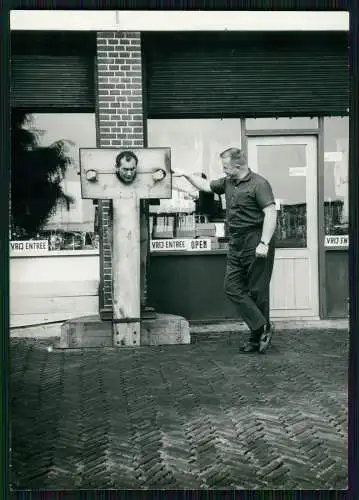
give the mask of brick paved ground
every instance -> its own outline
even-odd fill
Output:
[[[11,364],[12,487],[64,489],[89,488],[156,488],[323,489],[347,489],[347,365],[348,333],[343,331],[277,333],[273,347],[264,355],[244,355],[237,351],[243,336],[230,335],[216,340],[196,342],[192,345],[114,350],[59,351],[47,352],[47,340],[15,339],[11,340]]]

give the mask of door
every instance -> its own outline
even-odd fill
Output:
[[[280,137],[248,137],[248,162],[251,169],[264,177],[271,183],[276,201],[278,213],[276,254],[271,285],[271,313],[273,318],[298,318],[309,317],[315,319],[319,319],[318,254],[317,181],[317,138],[310,136],[290,136]]]

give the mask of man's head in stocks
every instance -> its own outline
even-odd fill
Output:
[[[116,158],[116,174],[119,179],[120,180],[125,183],[128,184],[132,183],[135,180],[137,172],[138,159],[136,155],[131,151],[122,151]]]

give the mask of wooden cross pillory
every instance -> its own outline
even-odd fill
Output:
[[[80,148],[80,168],[82,199],[113,200],[113,246],[112,250],[113,316],[113,346],[127,346],[140,345],[140,317],[141,313],[140,296],[140,199],[170,199],[172,195],[172,181],[169,148],[133,149],[98,149]]]

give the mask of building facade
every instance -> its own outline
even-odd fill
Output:
[[[107,230],[110,223],[111,203],[99,200],[97,204],[81,199],[78,158],[79,147],[171,147],[172,166],[214,178],[222,175],[218,154],[227,147],[235,145],[246,149],[251,168],[268,178],[273,187],[278,213],[277,246],[271,293],[271,309],[273,318],[338,318],[347,316],[346,302],[349,294],[348,251],[349,48],[347,31],[154,32],[108,30],[93,32],[12,32],[12,108],[26,110],[32,117],[32,127],[43,132],[39,140],[44,146],[61,137],[73,141],[73,163],[66,175],[63,189],[76,199],[69,212],[59,207],[37,238],[48,245],[39,250],[29,245],[26,235],[13,234],[11,238],[11,326],[63,319],[98,312],[112,316],[112,252]],[[147,302],[159,312],[180,314],[192,321],[235,319],[235,313],[223,292],[223,278],[226,254],[225,200],[218,199],[205,208],[198,200],[198,194],[183,180],[174,180],[172,200],[154,200],[142,210],[148,214],[150,230],[150,262],[148,267]]]

